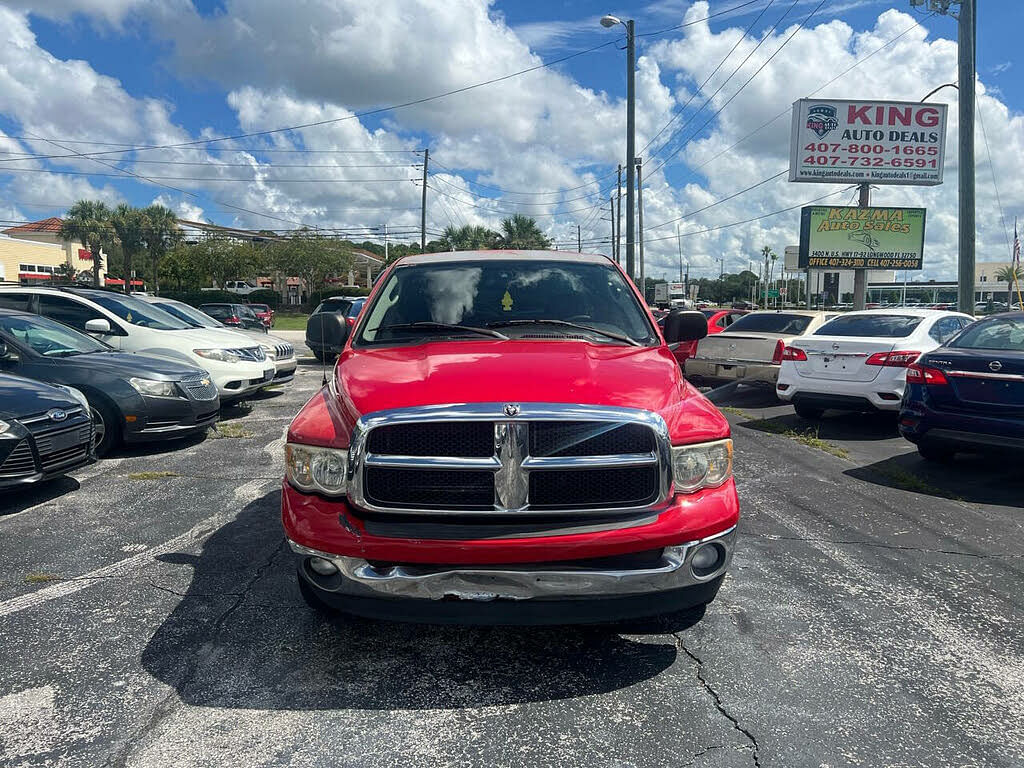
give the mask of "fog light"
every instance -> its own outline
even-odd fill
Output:
[[[694,574],[699,577],[707,576],[713,573],[721,567],[725,558],[725,550],[721,545],[714,543],[701,545],[694,553],[690,562],[691,568]]]
[[[309,564],[313,571],[322,576],[329,576],[335,574],[337,571],[337,567],[329,560],[318,557],[310,557]]]

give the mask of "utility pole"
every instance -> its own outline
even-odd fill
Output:
[[[621,264],[622,258],[621,240],[622,214],[622,165],[619,163],[617,174],[617,203],[616,226],[616,261]]]
[[[615,262],[618,263],[618,256],[616,250],[616,227],[614,207],[614,199],[611,195],[609,198],[611,233],[611,243],[612,257]]]
[[[389,236],[388,225],[389,224],[385,223],[384,228],[384,247],[385,251],[384,258],[386,264],[388,259],[389,253]]]
[[[976,25],[975,0],[961,0],[958,25],[959,161],[959,266],[958,270],[959,292],[958,303],[960,312],[974,314],[975,260],[975,160],[974,137],[976,54]]]
[[[425,253],[426,235],[426,209],[427,187],[429,148],[424,149],[424,156],[422,180],[421,222],[421,253]]]
[[[631,280],[635,280],[635,241],[634,232],[635,200],[634,196],[635,136],[635,25],[632,19],[624,21],[613,15],[605,15],[599,20],[602,26],[609,29],[617,25],[623,25],[626,31],[627,107],[626,124],[626,169],[627,173],[626,188],[627,205],[626,224],[626,272]]]
[[[856,269],[854,272],[854,287],[853,310],[864,310],[866,302],[866,293],[867,269]],[[870,203],[870,185],[866,183],[859,184],[859,199],[858,204],[860,208],[867,208]]]
[[[581,234],[581,227],[578,223],[577,228],[577,235],[578,253],[582,253]]]
[[[676,227],[678,252],[679,264],[679,276],[680,282],[684,282],[683,269],[683,261],[681,243],[681,238],[679,225],[678,222]]]
[[[636,158],[637,207],[638,223],[638,230],[637,235],[639,243],[639,269],[641,293],[644,295],[646,302],[645,283],[645,271],[644,248],[643,225],[642,173],[642,158]]]

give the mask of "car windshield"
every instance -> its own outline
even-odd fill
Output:
[[[356,345],[402,343],[435,337],[486,338],[478,329],[496,329],[509,337],[539,339],[574,338],[600,343],[654,343],[657,338],[642,308],[620,273],[610,265],[552,260],[525,261],[483,260],[475,262],[406,265],[396,268],[371,305]],[[441,328],[440,324],[467,328]],[[607,334],[623,337],[629,341],[619,340]]]
[[[269,306],[265,304],[249,304],[250,308],[255,312],[264,313],[269,311]]]
[[[195,327],[212,328],[224,328],[223,324],[200,310],[189,305],[175,302],[156,302],[154,305],[177,318]]]
[[[353,304],[351,300],[337,299],[329,299],[320,303],[315,309],[312,314],[325,313],[343,313],[348,314]]]
[[[111,312],[123,320],[136,326],[160,330],[184,330],[193,326],[147,302],[129,296],[97,291],[90,291],[82,295]]]
[[[200,306],[200,311],[214,318],[219,319],[230,317],[234,315],[231,305],[219,304],[204,304]]]
[[[706,309],[701,311],[707,319],[711,318],[718,313],[719,310],[708,310]]]
[[[1024,352],[1024,317],[1014,316],[1008,317],[990,318],[970,326],[949,343],[950,347],[966,349],[976,349]]]
[[[45,317],[25,315],[0,315],[0,332],[14,341],[46,357],[66,357],[90,353],[111,351],[111,347],[91,337]]]
[[[754,332],[788,334],[799,335],[805,332],[812,319],[810,315],[801,315],[771,312],[748,314],[738,319],[722,332],[724,333],[745,332]]]
[[[848,315],[835,318],[819,328],[813,335],[856,337],[883,337],[900,338],[909,336],[921,323],[923,318],[918,316],[896,315]]]

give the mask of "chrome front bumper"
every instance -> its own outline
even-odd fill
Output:
[[[497,600],[565,599],[648,594],[701,585],[719,577],[727,570],[733,553],[736,531],[734,527],[710,537],[665,548],[661,562],[654,568],[613,570],[567,567],[563,564],[556,568],[546,569],[536,564],[487,566],[467,566],[439,569],[426,565],[398,565],[379,569],[363,559],[326,553],[289,541],[292,551],[306,559],[319,558],[333,564],[338,572],[325,576],[304,571],[320,589],[349,596],[405,598],[440,600],[447,598],[481,601]],[[693,553],[711,543],[723,550],[722,558],[713,571],[698,574],[692,566]]]

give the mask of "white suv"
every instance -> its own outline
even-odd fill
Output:
[[[273,382],[276,368],[259,344],[248,342],[237,334],[218,330],[195,328],[141,299],[104,289],[29,287],[0,288],[0,307],[27,311],[46,316],[94,336],[120,351],[143,353],[184,361],[207,370],[216,384],[222,402],[235,400],[255,392]]]

